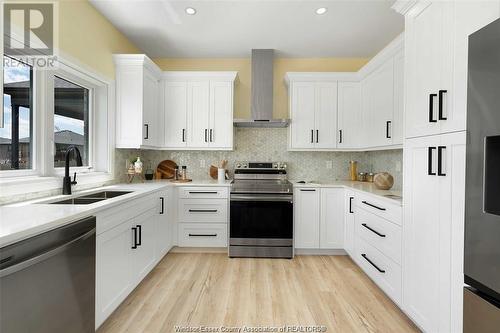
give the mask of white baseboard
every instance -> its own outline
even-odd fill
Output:
[[[295,251],[295,255],[347,255],[347,253],[342,249],[297,249],[296,247]]]

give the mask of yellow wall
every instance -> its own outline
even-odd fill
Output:
[[[114,64],[112,58],[112,53],[143,53],[122,34],[103,16],[86,0],[59,0],[59,48],[65,53],[73,57],[92,68],[96,71],[106,76],[114,79]]]
[[[235,101],[234,118],[250,118],[251,80],[251,60],[247,58],[220,59],[216,58],[206,59],[189,58],[183,59],[161,58],[163,59],[153,59],[162,70],[181,70],[204,71],[238,71],[238,80],[235,90]],[[274,62],[274,118],[288,118],[288,94],[283,80],[286,72],[291,72],[296,71],[300,72],[329,71],[335,72],[352,71],[357,71],[370,60],[366,58],[309,58],[305,59],[295,58],[276,58]]]

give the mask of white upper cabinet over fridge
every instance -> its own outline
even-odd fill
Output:
[[[116,68],[116,144],[117,148],[155,148],[162,146],[163,138],[162,113],[160,82],[161,74],[160,70],[146,55],[140,54],[117,54],[113,56]]]
[[[216,149],[233,150],[233,105],[234,83],[236,76],[236,72],[164,72],[163,76],[164,98],[165,139],[164,148],[169,149],[204,150]]]

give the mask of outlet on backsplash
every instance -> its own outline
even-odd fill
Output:
[[[201,159],[200,162],[200,168],[202,168],[206,167],[206,161],[203,159]]]
[[[333,167],[333,161],[326,161],[326,169],[332,169]]]

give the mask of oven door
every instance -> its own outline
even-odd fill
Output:
[[[258,194],[232,194],[230,202],[230,245],[269,246],[292,246],[293,242],[293,196],[289,194],[284,195]]]

